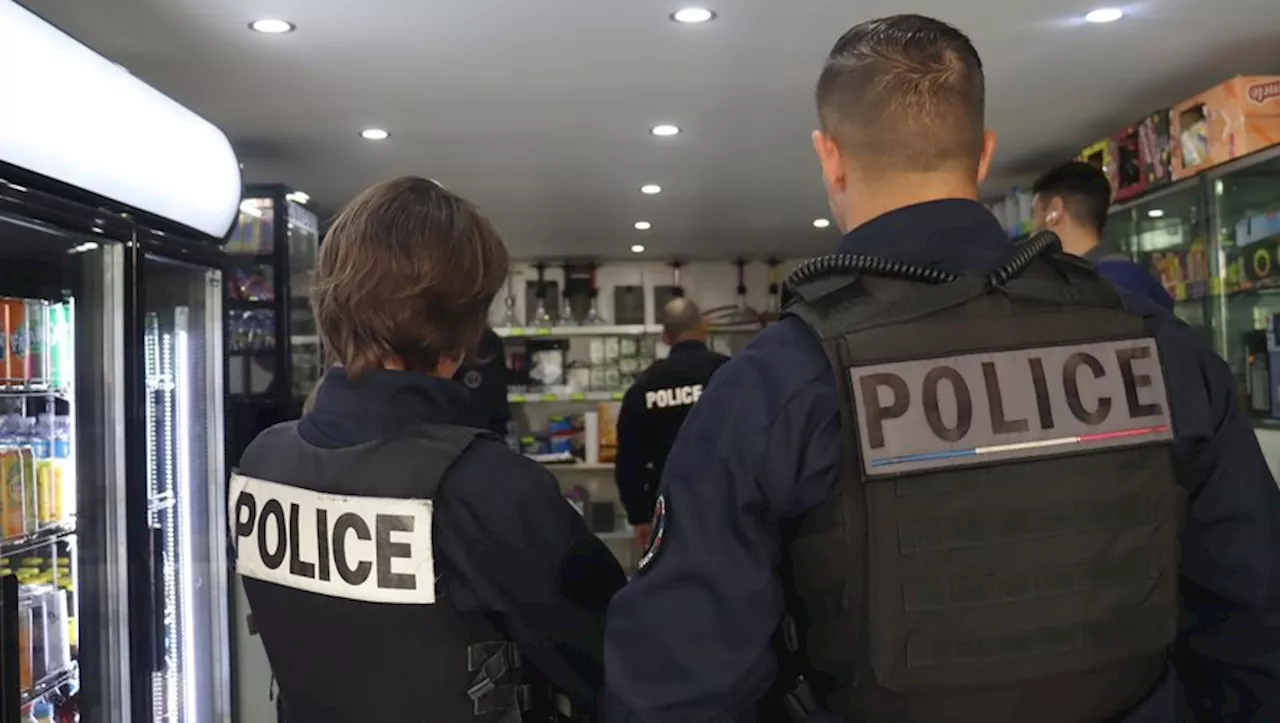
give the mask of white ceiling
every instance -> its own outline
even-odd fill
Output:
[[[1280,0],[1116,0],[1129,16],[1112,25],[1084,25],[1078,18],[1106,0],[918,0],[909,6],[890,0],[698,0],[719,16],[704,26],[677,25],[667,18],[682,0],[22,0],[29,8],[225,129],[242,157],[247,182],[282,182],[309,192],[322,212],[331,212],[371,182],[404,172],[432,177],[481,204],[495,219],[515,255],[627,257],[633,242],[647,245],[646,256],[802,255],[831,249],[837,232],[810,226],[827,208],[807,135],[815,124],[811,91],[825,53],[848,26],[876,16],[908,11],[939,16],[970,34],[986,64],[989,122],[1001,139],[991,193],[1136,118],[1238,73],[1280,73]],[[250,32],[246,24],[262,17],[284,18],[299,26],[291,35],[271,36]],[[660,122],[677,123],[685,132],[674,138],[654,138],[647,129]],[[375,144],[357,136],[364,127],[387,128],[392,138]],[[646,182],[665,188],[657,197],[638,193]],[[632,230],[637,219],[653,222],[650,232]]]

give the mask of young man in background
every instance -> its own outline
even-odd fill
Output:
[[[1173,309],[1173,300],[1165,289],[1146,267],[1134,262],[1124,254],[1108,248],[1101,243],[1113,192],[1103,171],[1088,163],[1072,161],[1063,164],[1042,175],[1034,184],[1033,215],[1036,232],[1050,230],[1058,235],[1066,252],[1086,259],[1094,264],[1099,274],[1123,290],[1146,298],[1168,310]]]

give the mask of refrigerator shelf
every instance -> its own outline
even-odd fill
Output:
[[[29,388],[16,389],[10,388],[0,388],[0,399],[24,398],[33,397],[41,397],[45,398],[52,397],[64,400],[70,402],[74,400],[69,389]]]
[[[75,534],[76,530],[74,522],[70,522],[51,526],[30,535],[10,540],[0,541],[0,557],[14,557],[19,556],[31,550],[62,540]]]
[[[37,683],[31,690],[23,692],[20,698],[20,707],[24,707],[29,704],[69,686],[78,687],[79,668],[74,662],[69,669],[54,674]]]

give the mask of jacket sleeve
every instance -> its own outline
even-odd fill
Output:
[[[650,523],[654,508],[654,492],[658,483],[653,465],[656,452],[652,440],[652,436],[645,426],[645,409],[639,387],[634,384],[624,396],[617,420],[617,454],[615,462],[615,477],[619,492],[620,501],[626,512],[628,520],[633,525]]]
[[[480,468],[474,461],[466,470],[457,465],[437,504],[437,543],[446,557],[454,561],[459,581],[474,597],[480,611],[498,614],[524,657],[585,710],[593,710],[603,683],[602,641],[605,611],[612,595],[626,583],[625,574],[607,547],[586,528],[583,519],[561,495],[555,478],[539,465],[496,448]],[[497,466],[491,458],[503,455],[503,464]]]
[[[776,569],[780,554],[778,520],[798,514],[829,495],[840,453],[834,380],[816,343],[790,339],[790,346],[813,352],[809,356],[783,351],[780,359],[763,359],[749,350],[722,367],[687,417],[663,474],[664,513],[656,523],[649,560],[610,606],[606,637],[606,719],[613,723],[746,723],[756,720],[756,704],[774,682],[776,664],[770,645],[783,611],[783,591]]]
[[[1250,422],[1238,407],[1233,378],[1225,363],[1189,338],[1180,353],[1172,355],[1167,374],[1174,384],[1174,421],[1179,440],[1175,448],[1182,486],[1188,491],[1187,517],[1181,543],[1180,588],[1184,613],[1173,660],[1185,702],[1197,720],[1224,723],[1251,721],[1280,721],[1280,579],[1277,574],[1280,551],[1280,493],[1262,454]]]

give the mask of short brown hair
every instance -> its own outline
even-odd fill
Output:
[[[917,15],[898,15],[861,23],[844,34],[831,50],[819,79],[815,93],[822,130],[834,137],[842,151],[855,158],[866,159],[879,169],[912,172],[928,172],[962,166],[976,169],[983,150],[985,83],[981,60],[966,34],[941,21]]]
[[[436,369],[442,357],[471,352],[487,325],[488,310],[508,271],[508,252],[493,225],[475,205],[425,178],[405,176],[375,184],[351,201],[330,227],[321,246],[312,303],[318,330],[331,360],[344,366],[348,375],[354,378],[394,356],[402,359],[407,369],[426,372]]]

